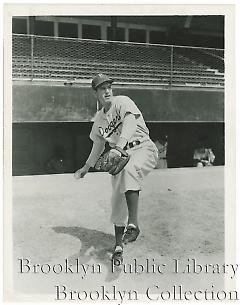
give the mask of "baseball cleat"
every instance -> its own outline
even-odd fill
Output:
[[[119,266],[122,265],[123,261],[123,248],[120,246],[116,246],[112,255],[112,259],[111,257],[113,263],[115,266]]]
[[[129,224],[127,227],[126,231],[123,236],[123,243],[126,244],[130,242],[132,242],[136,240],[137,239],[140,232],[140,231],[139,227],[134,225],[135,224]]]

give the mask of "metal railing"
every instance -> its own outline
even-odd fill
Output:
[[[196,86],[224,87],[224,50],[220,49],[166,45],[137,43],[82,39],[40,36],[30,35],[13,34],[12,45],[13,67],[13,79],[48,80],[58,80],[62,81],[71,79],[76,81],[89,83],[93,76],[99,72],[108,74],[120,83],[155,85]]]

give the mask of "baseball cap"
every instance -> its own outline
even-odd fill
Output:
[[[93,79],[91,84],[93,89],[96,90],[98,86],[106,82],[112,83],[114,81],[106,75],[99,73],[101,74],[97,74]]]

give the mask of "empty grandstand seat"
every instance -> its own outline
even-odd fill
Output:
[[[185,48],[129,43],[57,38],[13,34],[13,51],[12,70],[13,78],[45,79],[62,80],[70,79],[86,81],[89,82],[95,73],[107,73],[118,82],[123,83],[135,83],[157,85],[165,84],[180,85],[191,85],[193,84],[207,86],[224,86],[224,76],[222,66],[217,67],[215,62],[221,62],[223,52],[211,50],[200,50],[192,48]],[[206,60],[198,61],[203,58]],[[214,60],[210,59],[214,56]]]

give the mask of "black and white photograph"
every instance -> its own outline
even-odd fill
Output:
[[[5,5],[5,51],[9,64],[5,64],[5,76],[8,92],[4,99],[6,183],[4,220],[6,229],[5,238],[5,297],[6,301],[55,302],[60,301],[130,303],[140,301],[227,301],[240,299],[235,283],[239,273],[239,266],[234,253],[235,220],[234,199],[234,141],[234,100],[229,92],[233,85],[233,56],[230,49],[233,44],[233,35],[229,28],[233,25],[234,5],[136,5],[67,5],[52,6],[36,4],[14,5]]]

